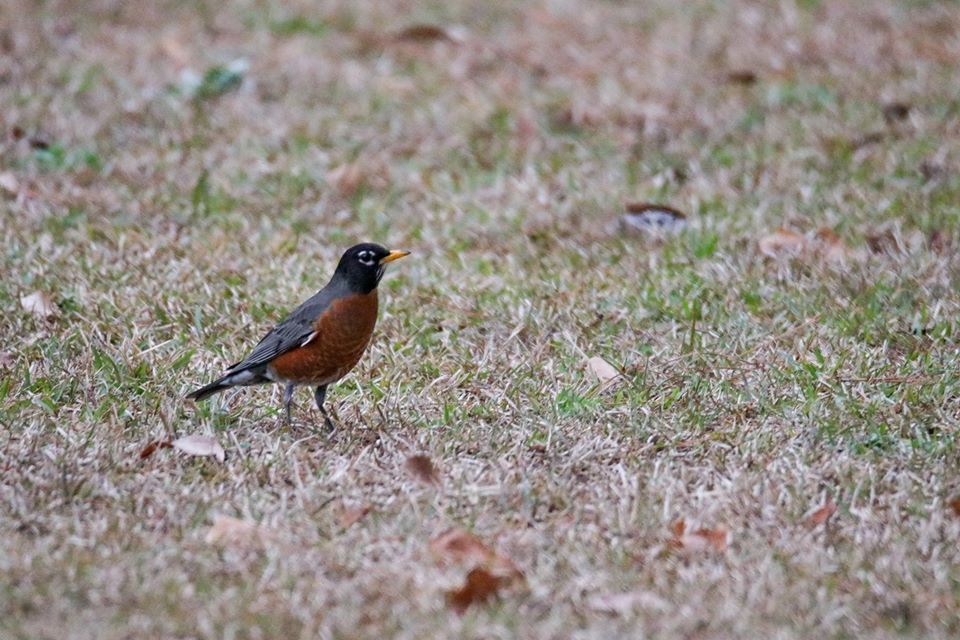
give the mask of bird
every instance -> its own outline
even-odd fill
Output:
[[[284,384],[283,401],[288,425],[291,421],[291,405],[294,389],[300,385],[315,386],[314,398],[327,428],[332,431],[334,426],[324,406],[328,387],[346,376],[360,360],[371,339],[379,308],[377,288],[389,263],[409,255],[408,251],[387,249],[376,243],[362,243],[351,247],[344,252],[329,282],[314,295],[291,312],[287,317],[268,332],[245,358],[229,367],[222,377],[188,394],[186,398],[198,401],[233,387],[275,383]]]

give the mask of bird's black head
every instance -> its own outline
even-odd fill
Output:
[[[391,251],[380,245],[373,243],[361,243],[350,248],[342,255],[335,272],[334,277],[344,280],[351,291],[359,293],[367,293],[376,288],[385,271],[386,264],[410,254],[406,251]]]

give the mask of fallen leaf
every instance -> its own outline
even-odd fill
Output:
[[[960,516],[960,497],[950,500],[949,504],[953,511],[955,516]]]
[[[20,301],[24,310],[38,317],[49,319],[59,314],[59,309],[46,292],[37,291],[31,294],[21,297]]]
[[[728,532],[724,529],[713,529],[701,528],[687,533],[684,520],[680,520],[671,527],[673,538],[668,542],[669,546],[679,551],[692,554],[712,551],[720,553],[726,550],[728,546]]]
[[[444,41],[452,43],[459,43],[463,42],[465,34],[461,28],[454,28],[446,29],[437,25],[427,24],[418,24],[409,26],[400,31],[396,36],[396,40],[411,42],[421,42]]]
[[[837,510],[837,506],[831,497],[828,497],[824,505],[817,509],[804,520],[807,527],[812,528],[825,524],[829,519]]]
[[[48,150],[52,144],[49,139],[40,135],[35,135],[28,138],[28,143],[31,149],[38,150]]]
[[[889,124],[906,119],[909,114],[911,109],[911,105],[903,102],[892,102],[884,105],[882,109],[883,116],[886,122]]]
[[[620,217],[621,228],[638,230],[646,232],[678,231],[687,225],[687,216],[679,210],[663,205],[647,203],[627,203],[625,207],[627,212]]]
[[[728,533],[723,529],[699,529],[690,534],[697,540],[705,540],[708,545],[718,552],[722,552],[726,550],[728,545]]]
[[[825,259],[836,262],[842,261],[851,255],[850,249],[842,239],[830,227],[822,227],[815,233],[815,238],[818,244],[817,250]]]
[[[439,480],[439,476],[430,458],[425,455],[413,455],[406,460],[405,467],[411,474],[423,482],[431,484],[437,484]]]
[[[448,605],[461,616],[472,604],[480,604],[495,596],[500,589],[506,587],[509,581],[502,577],[495,575],[483,567],[475,567],[467,574],[464,585],[460,589],[448,591],[446,595]]]
[[[670,528],[675,537],[680,537],[684,534],[686,527],[685,520],[681,518],[672,524]]]
[[[188,435],[174,440],[171,444],[173,447],[189,455],[196,456],[212,456],[222,463],[225,461],[225,452],[221,445],[212,437],[197,435]]]
[[[786,256],[798,256],[803,250],[806,243],[804,236],[792,231],[782,228],[780,228],[760,239],[758,245],[760,252],[769,257],[774,258],[780,258]]]
[[[230,516],[216,515],[213,519],[213,523],[205,537],[205,542],[211,545],[223,547],[246,548],[260,547],[273,538],[272,533],[264,529],[257,523],[236,518]]]
[[[355,524],[365,517],[373,508],[371,504],[367,503],[358,507],[346,510],[342,512],[338,519],[338,523],[342,529],[346,529]]]
[[[0,192],[10,197],[15,197],[19,192],[19,182],[15,174],[9,171],[0,172]]]
[[[627,592],[595,594],[588,599],[588,606],[595,611],[618,615],[625,615],[638,608],[661,612],[667,612],[670,608],[670,603],[656,594],[648,591],[631,591]]]
[[[726,78],[727,81],[734,84],[749,85],[755,84],[758,80],[758,76],[755,72],[748,70],[735,70],[727,73]]]
[[[472,565],[482,564],[490,561],[496,554],[471,533],[459,528],[451,528],[442,532],[431,540],[429,544],[430,551],[440,563],[454,563]]]
[[[337,190],[342,197],[347,198],[353,196],[366,181],[366,173],[359,162],[354,162],[342,165],[328,172],[325,177],[326,182]]]
[[[610,364],[602,358],[594,356],[588,359],[587,364],[589,369],[601,383],[607,383],[620,377],[620,372]]]
[[[869,234],[865,238],[869,249],[874,253],[884,253],[895,254],[904,252],[905,250],[891,229],[883,229],[885,230]]]
[[[523,579],[523,574],[510,559],[495,552],[472,534],[460,528],[451,528],[442,532],[431,540],[429,544],[429,550],[439,564],[460,564],[471,567],[483,567],[498,577],[508,578],[510,581]]]
[[[151,457],[158,449],[165,448],[172,448],[174,443],[164,440],[154,440],[147,444],[140,452],[139,457],[142,460]]]

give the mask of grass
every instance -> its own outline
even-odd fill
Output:
[[[240,637],[954,637],[960,632],[957,476],[960,185],[957,4],[885,0],[760,3],[388,3],[158,2],[136,9],[105,0],[86,4],[17,2],[4,8],[0,44],[0,171],[16,178],[14,193],[0,187],[0,312],[5,330],[0,335],[0,636],[13,638]],[[328,395],[342,426],[332,437],[312,432],[318,416],[306,391],[298,393],[295,428],[284,428],[277,388],[249,389],[194,407],[182,395],[243,356],[263,331],[325,282],[342,249],[364,239],[415,252],[386,276],[376,340],[358,369]],[[464,527],[513,560],[527,583],[459,616],[446,606],[444,592],[462,584],[463,568],[438,565],[427,550],[430,538],[448,526]],[[628,201],[656,201],[688,212],[688,228],[660,239],[625,234],[616,223]],[[793,258],[764,256],[759,241],[782,226],[811,238],[825,226],[840,236],[842,260],[812,248]],[[274,533],[263,549],[210,545],[205,538],[217,514],[256,522]],[[188,434],[212,435],[228,450],[225,464],[164,449],[140,461],[146,443]],[[670,544],[677,520],[729,534],[725,551],[685,553]],[[467,28],[465,37],[425,41],[397,36],[417,23]],[[428,454],[439,471],[438,485],[420,483],[404,465],[413,454]],[[37,290],[53,298],[59,315],[45,320],[23,308],[19,299]],[[625,375],[612,386],[598,386],[585,362],[600,356]],[[808,515],[832,498],[838,509],[824,525],[806,526]],[[344,528],[343,513],[367,503],[371,513]]]

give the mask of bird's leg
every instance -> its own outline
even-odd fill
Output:
[[[324,406],[324,402],[328,385],[321,385],[316,388],[315,397],[317,405],[324,417],[325,425],[330,432],[334,431],[334,426]]]
[[[296,386],[292,383],[287,383],[284,389],[283,400],[286,413],[286,423],[289,427],[291,423],[291,407],[293,392]]]

